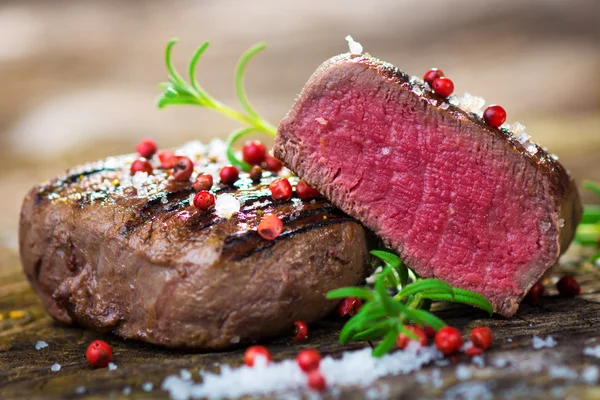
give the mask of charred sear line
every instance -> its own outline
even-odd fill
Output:
[[[193,190],[192,188],[186,188],[165,195],[152,198],[144,204],[136,216],[127,222],[121,230],[120,235],[122,236],[126,236],[130,234],[137,228],[153,217],[162,213],[166,213],[175,211],[189,205],[189,196]],[[168,198],[166,203],[162,202],[164,197]]]
[[[53,182],[41,190],[38,194],[39,197],[45,197],[52,193],[60,190],[67,186],[78,182],[85,177],[87,177],[99,173],[107,171],[117,171],[113,168],[98,168],[92,170],[84,171],[80,173],[68,175],[65,179],[58,179]],[[36,202],[38,199],[36,196]]]
[[[224,240],[223,253],[223,257],[236,261],[246,258],[256,253],[270,248],[280,241],[292,238],[300,234],[322,227],[337,224],[356,221],[346,215],[324,214],[321,209],[321,213],[315,213],[301,220],[298,220],[297,226],[286,226],[282,234],[272,241],[268,241],[262,238],[256,231],[250,230],[243,233],[229,236]]]

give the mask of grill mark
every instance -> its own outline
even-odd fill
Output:
[[[50,184],[36,195],[42,197],[46,196],[52,192],[62,189],[67,185],[79,182],[83,178],[99,173],[107,171],[118,171],[114,168],[106,168],[102,167],[104,168],[99,168],[90,170],[75,174],[71,174],[62,180],[58,179]]]
[[[286,230],[273,241],[267,241],[261,237],[255,230],[248,230],[235,234],[227,236],[224,240],[222,257],[234,260],[240,260],[249,256],[259,251],[265,250],[271,247],[279,241],[291,238],[298,234],[304,233],[317,228],[325,226],[347,222],[357,222],[340,211],[327,203],[327,207],[295,213],[289,216],[282,218],[282,222],[286,225]]]

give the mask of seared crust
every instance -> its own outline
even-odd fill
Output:
[[[115,168],[106,168],[108,163],[96,163],[94,167],[84,168],[31,190],[24,200],[20,226],[20,246],[23,268],[31,285],[40,296],[49,314],[61,322],[80,325],[98,331],[111,331],[120,336],[171,347],[203,349],[222,349],[291,332],[295,320],[315,321],[330,312],[336,303],[324,299],[325,292],[335,288],[356,284],[364,278],[367,250],[365,229],[322,198],[305,202],[295,199],[285,203],[272,203],[268,194],[268,184],[274,177],[266,172],[261,182],[256,185],[243,173],[235,189],[215,185],[217,193],[230,192],[241,202],[242,210],[229,219],[220,218],[213,212],[200,212],[189,204],[190,184],[175,184],[163,173],[156,171],[156,190],[150,188],[148,196],[139,196],[134,187],[95,188],[91,182],[115,182],[128,174],[127,160]],[[257,234],[255,229],[263,213],[276,213],[284,221],[284,233],[274,241],[266,241]]]

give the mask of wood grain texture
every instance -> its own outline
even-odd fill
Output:
[[[573,381],[550,377],[548,368],[553,365],[568,366],[580,372],[588,365],[600,366],[600,359],[583,355],[583,347],[600,345],[600,271],[586,262],[577,262],[587,255],[586,250],[575,248],[569,252],[565,262],[555,269],[547,284],[547,294],[537,306],[523,305],[514,318],[487,317],[484,313],[467,307],[442,305],[436,311],[437,315],[467,334],[474,326],[489,325],[494,333],[493,348],[482,355],[486,366],[477,368],[464,354],[448,366],[430,365],[418,372],[402,376],[392,376],[381,379],[370,386],[376,390],[389,390],[389,397],[398,399],[429,398],[437,399],[460,398],[464,390],[479,390],[499,398],[561,398],[596,399],[600,394],[600,388],[586,383],[580,379]],[[216,372],[222,364],[241,365],[243,349],[219,353],[197,354],[168,350],[134,341],[125,341],[109,334],[105,335],[58,324],[45,315],[37,298],[21,275],[19,262],[14,250],[1,249],[0,293],[0,390],[0,399],[83,398],[168,398],[167,393],[160,390],[160,384],[166,376],[177,373],[184,368],[192,372],[195,381],[200,382],[199,370]],[[343,346],[338,343],[337,336],[343,322],[331,318],[311,327],[310,340],[301,345],[286,337],[266,343],[276,360],[293,358],[301,348],[318,347],[323,354],[340,356],[343,351],[365,347],[368,343],[356,342]],[[98,337],[112,344],[117,370],[91,369],[84,356],[87,345]],[[558,297],[552,281],[564,273],[575,274],[583,285],[583,295],[568,300]],[[559,342],[557,347],[538,350],[532,348],[533,335],[542,336],[551,335]],[[341,394],[342,398],[357,399],[364,398],[368,388],[344,387]],[[466,364],[474,376],[462,382],[456,378],[456,364]],[[440,371],[441,385],[432,384],[431,375],[436,370]],[[25,311],[25,317],[18,319],[8,317],[15,309]],[[38,340],[45,340],[50,346],[38,351],[33,347]],[[510,366],[499,368],[494,366],[498,359],[506,359]],[[152,381],[154,388],[151,392],[142,391],[142,384]],[[50,368],[55,363],[61,364],[61,370],[53,373]],[[132,393],[128,396],[123,395],[124,387],[131,387]],[[82,385],[86,393],[78,394],[75,390]]]

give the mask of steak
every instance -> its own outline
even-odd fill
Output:
[[[356,218],[382,238],[386,244],[397,250],[407,264],[423,277],[437,277],[457,287],[476,291],[489,299],[495,311],[506,316],[512,316],[530,287],[554,264],[573,238],[582,210],[575,183],[567,171],[541,148],[506,129],[489,127],[477,114],[464,111],[434,93],[418,79],[411,79],[396,68],[367,55],[343,54],[323,63],[308,81],[294,105],[279,126],[273,154],[347,214]]]
[[[136,157],[130,154],[80,166],[30,191],[23,202],[20,225],[20,250],[24,271],[32,287],[39,295],[48,313],[58,321],[173,348],[222,349],[292,332],[295,320],[315,321],[330,312],[337,303],[325,300],[325,293],[333,289],[359,283],[364,277],[368,253],[366,231],[360,224],[322,198],[306,201],[295,198],[283,203],[272,201],[268,185],[275,175],[265,171],[257,184],[243,172],[234,187],[217,184],[213,186],[218,208],[220,196],[232,195],[242,208],[230,218],[218,217],[216,210],[202,212],[190,205],[191,182],[178,183],[155,165],[154,175],[137,174],[131,179],[128,167]],[[221,166],[226,163],[223,142],[217,141],[206,147],[198,143],[183,146],[178,153],[194,159],[196,171],[210,172],[216,177]],[[267,241],[257,234],[256,227],[264,213],[278,214],[285,226],[277,240]],[[298,180],[290,177],[293,187]]]

